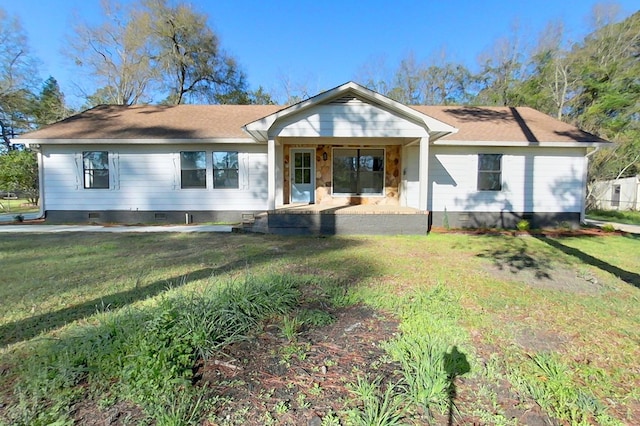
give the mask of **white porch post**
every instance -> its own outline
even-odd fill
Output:
[[[276,196],[276,178],[277,174],[276,159],[276,144],[275,139],[269,137],[268,142],[267,162],[268,178],[268,209],[271,211],[275,210]]]
[[[427,210],[428,204],[428,184],[429,146],[429,135],[420,139],[419,148],[419,209],[425,211]]]

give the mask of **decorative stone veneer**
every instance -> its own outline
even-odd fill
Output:
[[[372,146],[369,148],[385,148],[385,173],[384,196],[344,196],[336,197],[332,196],[332,148],[352,148],[363,147],[359,145],[316,145],[315,150],[316,185],[315,196],[315,204],[354,205],[400,205],[399,193],[401,181],[401,146],[397,145],[379,146]],[[283,149],[284,175],[283,190],[284,204],[290,204],[290,153],[292,148],[313,148],[308,145],[285,145]],[[323,160],[324,153],[327,159]]]

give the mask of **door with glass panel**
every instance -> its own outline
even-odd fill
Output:
[[[315,150],[311,149],[291,149],[291,165],[290,169],[291,173],[290,179],[291,185],[291,203],[314,203],[315,181]]]

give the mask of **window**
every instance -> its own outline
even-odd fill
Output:
[[[213,152],[213,172],[214,188],[239,188],[239,175],[238,152],[232,151],[230,152]]]
[[[333,194],[340,194],[363,195],[365,194],[383,195],[384,179],[384,149],[340,149],[334,149],[333,156]]]
[[[619,185],[613,185],[612,192],[611,206],[614,207],[619,207],[620,205],[621,190],[621,186]]]
[[[189,151],[185,152],[181,152],[181,188],[185,189],[190,188],[206,188],[206,153],[203,151]]]
[[[109,189],[109,160],[107,151],[91,151],[87,152],[83,152],[83,172],[84,188],[89,189]]]
[[[502,189],[501,168],[501,164],[502,154],[478,154],[478,170],[477,187],[479,191],[499,191]]]

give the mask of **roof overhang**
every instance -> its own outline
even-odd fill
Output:
[[[446,139],[445,141],[441,139],[434,142],[433,144],[439,146],[479,146],[502,147],[541,147],[564,148],[595,148],[611,146],[612,142],[592,141],[594,142],[572,141],[552,141],[538,142],[516,141],[459,141]]]
[[[24,145],[28,146],[33,145],[170,145],[207,144],[218,143],[222,144],[243,143],[257,143],[253,138],[246,137],[244,138],[213,138],[191,139],[22,139],[12,140],[12,145]]]
[[[424,127],[432,141],[459,131],[455,127],[433,118],[392,99],[366,88],[354,82],[349,82],[324,92],[255,121],[246,124],[242,129],[258,142],[267,142],[270,136],[269,132],[278,121],[310,109],[334,99],[350,94],[357,96],[378,106],[405,118]]]

